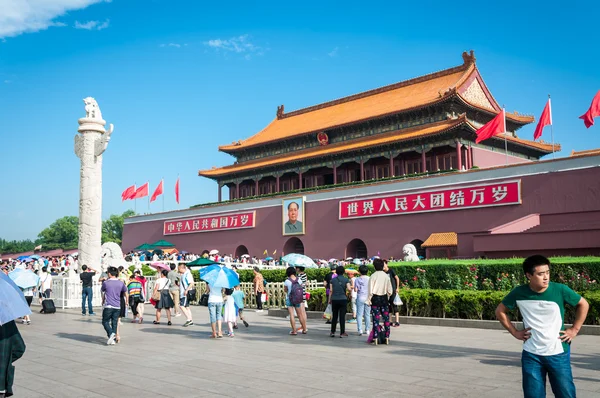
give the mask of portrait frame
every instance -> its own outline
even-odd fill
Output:
[[[287,236],[304,235],[306,230],[305,203],[305,196],[300,196],[298,197],[294,197],[282,199],[282,232],[283,236]],[[300,227],[297,232],[291,230],[292,226],[288,226],[289,222],[289,215],[288,208],[291,203],[295,203],[298,207],[297,216],[297,220],[295,224],[300,223]]]

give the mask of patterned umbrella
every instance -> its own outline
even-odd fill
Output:
[[[224,267],[220,265],[212,265],[207,267],[200,269],[199,273],[201,279],[208,283],[210,287],[223,288],[232,288],[240,284],[239,278],[237,274],[232,270],[228,268]]]

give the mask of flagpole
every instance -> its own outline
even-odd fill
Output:
[[[506,122],[505,109],[503,105],[502,113],[503,112],[504,130],[505,151],[506,159],[506,165],[508,165],[508,158],[507,143],[507,139]]]
[[[548,102],[550,114],[550,121],[551,131],[552,149],[553,159],[555,159],[555,148],[553,132],[553,123],[552,119],[551,102],[551,97],[549,93],[548,96]]]
[[[134,198],[134,211],[137,215],[137,198]],[[137,183],[134,183],[134,186],[137,187]],[[136,189],[137,191],[137,188]]]
[[[148,187],[148,213],[150,213],[150,202],[149,187],[149,181],[147,181]]]
[[[165,209],[164,211],[165,205],[165,197],[164,192],[162,194],[163,197],[162,202],[163,207],[162,205],[162,210],[164,213]],[[164,191],[164,176],[161,181],[161,182],[163,185],[163,191]]]

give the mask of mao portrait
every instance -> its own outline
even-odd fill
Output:
[[[283,235],[300,235],[305,234],[303,220],[304,222],[304,201],[302,197],[296,197],[298,198],[284,199],[282,208],[283,212]]]

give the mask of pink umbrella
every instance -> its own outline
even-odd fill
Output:
[[[150,266],[158,270],[163,269],[170,271],[170,267],[166,264],[159,262],[153,262],[155,263],[151,263]]]

